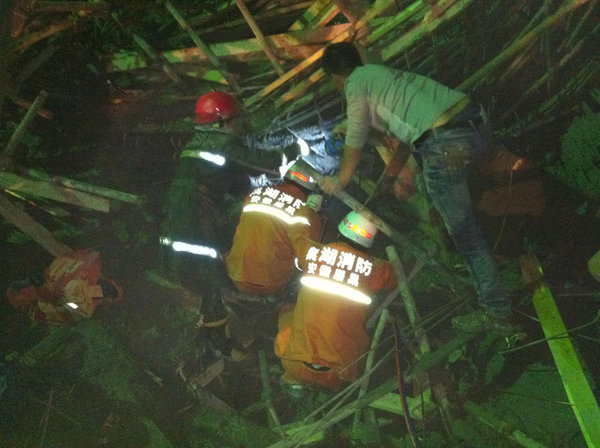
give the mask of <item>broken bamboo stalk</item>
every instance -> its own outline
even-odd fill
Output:
[[[269,446],[268,448],[291,448],[303,443],[308,437],[333,425],[351,416],[358,410],[368,405],[379,398],[398,389],[398,379],[394,377],[388,380],[380,386],[364,394],[362,398],[358,399],[353,402],[326,415],[321,419],[315,422],[307,424],[303,429],[292,435],[287,440],[283,440]],[[404,381],[411,381],[419,374],[427,371],[446,360],[449,355],[475,337],[476,333],[462,333],[435,351],[423,356],[417,363],[409,368]]]
[[[31,238],[56,258],[68,252],[72,252],[70,248],[57,240],[54,237],[48,230],[32,218],[26,213],[14,205],[6,198],[0,194],[0,214],[7,220],[20,230]]]
[[[418,344],[422,355],[431,352],[431,346],[428,338],[421,324],[422,321],[418,312],[416,304],[408,283],[404,269],[395,247],[393,246],[387,246],[386,251],[388,258],[394,269],[401,298],[403,299],[404,307],[410,322],[414,329],[414,334]],[[429,382],[439,407],[444,423],[451,421],[450,403],[446,391],[439,383],[433,384],[428,380]]]
[[[9,158],[12,157],[17,146],[30,126],[38,110],[42,107],[48,96],[46,91],[42,90],[29,108],[5,147],[2,152],[2,156]]]
[[[59,176],[50,175],[38,170],[32,169],[25,169],[22,173],[33,178],[44,181],[58,184],[76,190],[94,194],[100,196],[125,202],[136,204],[140,202],[140,197],[133,194],[124,192],[71,179]]]
[[[366,374],[361,379],[361,383],[358,395],[358,399],[362,398],[366,392],[368,387],[370,376],[369,371],[370,373],[372,367],[376,349],[378,345],[388,317],[388,312],[386,308],[382,310],[379,320],[372,339],[370,348],[365,363],[365,370]],[[362,409],[358,409],[354,415],[353,430],[357,430],[360,423],[360,418]]]
[[[272,402],[272,396],[269,378],[268,365],[265,350],[261,348],[258,353],[259,362],[262,384],[262,400],[267,408],[269,420],[273,423],[280,435],[284,440],[287,436],[281,424]]]
[[[134,41],[146,54],[150,59],[154,61],[158,61],[162,62],[161,67],[163,71],[168,77],[174,81],[181,82],[181,80],[178,75],[174,72],[168,64],[163,62],[161,56],[157,53],[154,50],[148,43],[148,42],[139,35],[135,33],[131,34],[131,36]]]
[[[246,106],[251,107],[300,73],[314,64],[323,56],[324,48],[319,50],[276,80],[251,97],[246,102]],[[331,40],[331,43],[343,42],[351,37],[353,33],[368,25],[369,20],[385,10],[394,2],[391,0],[378,0],[354,26],[350,27]]]
[[[16,83],[20,85],[24,83],[33,73],[53,56],[59,47],[54,42],[48,45],[38,54],[22,68],[18,74],[15,79]]]
[[[580,6],[586,3],[589,0],[568,0],[553,14],[547,17],[538,25],[520,39],[516,40],[490,61],[459,85],[456,89],[465,91],[472,88],[477,82],[483,79],[491,79],[491,75],[495,71],[504,63],[515,55],[519,51],[526,47],[537,38],[546,30],[559,22]]]
[[[390,304],[396,297],[399,293],[399,289],[397,287],[396,290],[392,291],[382,302],[378,307],[372,314],[367,321],[367,328],[371,328],[380,312],[381,313],[383,309],[390,305]],[[423,260],[418,259],[413,267],[413,268],[406,278],[406,281],[409,282],[421,271],[425,264]],[[432,248],[428,254],[428,257],[434,256],[433,255],[435,248]]]
[[[60,22],[55,23],[39,31],[29,34],[18,43],[15,48],[15,52],[18,54],[24,53],[29,47],[55,34],[75,26],[77,21],[72,18],[68,18]]]
[[[359,42],[364,40],[363,46],[368,46],[385,35],[388,32],[398,27],[402,22],[406,21],[412,17],[417,13],[421,12],[426,9],[422,0],[418,0],[388,21],[386,21],[386,24],[376,28],[364,38],[359,38]],[[288,91],[279,96],[276,102],[276,106],[280,107],[284,103],[299,98],[312,86],[324,78],[324,73],[321,68],[307,78],[297,83]],[[335,38],[332,42],[336,42]],[[370,21],[375,16],[373,15]]]
[[[533,289],[533,304],[546,337],[568,398],[585,439],[589,447],[600,448],[600,409],[594,395],[583,368],[550,290],[544,281],[542,267],[534,254],[530,253],[520,257],[521,270],[526,284]]]
[[[183,30],[186,31],[189,36],[197,47],[203,52],[214,67],[218,70],[220,74],[235,91],[236,93],[240,94],[241,90],[238,85],[227,72],[211,50],[194,31],[179,12],[172,4],[169,0],[164,2],[166,9],[167,9],[175,19]]]
[[[309,1],[305,1],[290,5],[277,5],[278,7],[255,13],[253,16],[256,22],[259,22],[265,20],[273,20],[276,18],[288,15],[298,10],[306,8],[311,2]],[[210,34],[216,32],[222,32],[248,24],[242,16],[241,18],[227,21],[217,20],[215,25],[211,26],[203,27],[198,23],[188,20],[188,23],[195,28],[200,36]],[[234,0],[231,5],[236,6],[236,2]]]
[[[460,0],[455,3],[442,14],[430,21],[422,23],[403,35],[381,51],[382,60],[385,62],[402,52],[420,40],[425,36],[431,33],[440,26],[468,8],[474,0]]]
[[[254,19],[251,13],[243,0],[236,0],[236,3],[242,14],[256,37],[264,52],[267,57],[279,75],[281,75],[285,72],[283,68],[275,56],[272,49],[269,44],[266,40],[264,35]]]
[[[373,44],[387,33],[396,29],[411,18],[418,13],[423,13],[427,6],[422,0],[418,0],[405,8],[393,17],[389,18],[381,25],[377,27],[361,40],[361,44],[367,47]]]
[[[314,47],[322,44],[343,31],[348,28],[349,24],[339,24],[322,28],[271,35],[266,37],[270,47],[284,58],[291,60],[302,60],[308,55],[314,53]],[[228,42],[217,42],[210,45],[210,49],[217,58],[227,58],[242,61],[254,58],[263,54],[262,49],[256,38],[247,39]],[[208,62],[206,55],[198,47],[191,47],[165,51],[160,54],[165,60],[172,64],[191,62]],[[107,72],[116,72],[143,68],[149,65],[136,54],[134,55],[119,53],[112,55],[106,66]],[[259,76],[265,76],[262,72]]]
[[[321,27],[325,25],[337,15],[339,11],[332,0],[317,0],[312,2],[312,5],[303,13],[302,17],[292,24],[289,29],[291,31]]]

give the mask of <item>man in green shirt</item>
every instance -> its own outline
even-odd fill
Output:
[[[324,178],[319,187],[326,193],[333,193],[346,187],[357,167],[369,130],[373,128],[391,135],[412,148],[415,157],[420,163],[427,193],[440,214],[469,271],[482,309],[468,315],[454,318],[453,326],[464,331],[478,331],[487,329],[510,330],[508,319],[512,313],[510,302],[489,248],[475,219],[468,186],[468,174],[473,162],[485,154],[486,117],[480,105],[472,101],[463,93],[449,88],[425,76],[380,65],[370,64],[364,65],[356,48],[351,43],[339,43],[326,47],[322,61],[324,70],[344,92],[347,104],[347,122],[343,160],[338,175]]]

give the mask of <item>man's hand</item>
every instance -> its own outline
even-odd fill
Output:
[[[319,186],[322,191],[327,194],[334,194],[342,190],[342,187],[339,178],[336,176],[326,176],[321,178],[319,182]]]

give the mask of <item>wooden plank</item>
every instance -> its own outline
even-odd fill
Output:
[[[4,196],[0,194],[0,213],[3,217],[14,225],[20,230],[31,238],[51,254],[55,257],[59,257],[65,253],[70,252],[70,248],[57,240],[53,236],[48,230],[32,218],[26,213],[14,205]]]
[[[27,169],[22,172],[28,176],[29,176],[42,181],[55,183],[72,189],[85,192],[112,199],[135,204],[140,202],[140,197],[136,195],[100,186],[90,184],[67,178],[59,176],[49,175],[43,172],[33,169]]]
[[[0,188],[6,189],[67,203],[94,210],[104,212],[109,212],[110,202],[106,199],[86,193],[63,187],[54,185],[47,182],[31,180],[13,173],[5,172],[0,172]]]
[[[236,0],[237,5],[248,24],[258,40],[264,52],[271,63],[279,75],[283,74],[284,70],[283,68],[275,56],[269,44],[266,40],[260,28],[252,16],[245,3],[244,0]]]
[[[528,254],[520,257],[521,270],[526,283],[534,288],[533,301],[534,306],[563,383],[566,393],[588,446],[592,448],[600,448],[600,410],[583,368],[550,290],[544,281],[542,267],[534,254]]]

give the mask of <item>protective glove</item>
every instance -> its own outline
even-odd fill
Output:
[[[319,194],[312,194],[308,196],[306,203],[307,206],[316,212],[319,212],[322,206],[323,200],[323,196]]]

